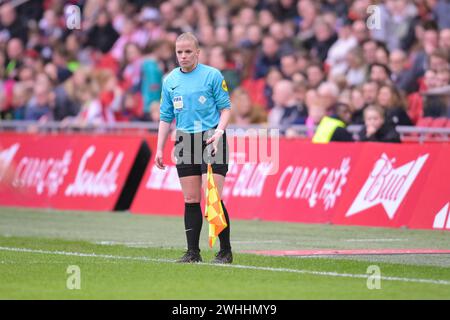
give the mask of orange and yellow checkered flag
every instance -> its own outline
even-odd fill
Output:
[[[212,248],[218,236],[227,226],[227,225],[219,194],[213,178],[212,166],[208,163],[207,176],[206,198],[205,216],[209,223],[209,244],[210,248]]]

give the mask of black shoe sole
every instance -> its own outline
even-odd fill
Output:
[[[180,260],[182,259],[175,261],[178,263],[198,263],[202,262],[202,261],[201,257],[200,259],[184,260]]]

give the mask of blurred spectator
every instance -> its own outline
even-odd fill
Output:
[[[16,10],[11,2],[4,2],[0,8],[0,37],[1,41],[7,41],[12,38],[16,38],[20,39],[23,43],[27,43],[28,39],[28,34],[26,22],[25,20],[18,16]]]
[[[119,36],[118,32],[114,28],[109,15],[106,10],[101,10],[98,15],[95,24],[88,32],[86,45],[94,49],[99,50],[103,53],[107,53],[112,47],[118,38]]]
[[[321,101],[316,91],[317,90],[308,90],[306,94],[305,101],[307,109],[308,116],[305,121],[305,125],[307,126],[307,136],[311,139],[314,135],[315,129],[319,124],[322,118],[326,116],[326,110]]]
[[[288,80],[281,80],[274,85],[272,98],[274,102],[274,107],[270,111],[268,117],[268,124],[271,126],[283,126],[297,124],[304,124],[307,114],[307,110],[299,110],[299,102],[295,99],[294,92],[294,87],[292,82]]]
[[[61,83],[71,77],[72,73],[69,69],[69,56],[67,51],[63,45],[55,47],[52,54],[52,59],[50,64],[52,65],[52,70],[49,70],[52,76],[51,78],[54,83]]]
[[[364,99],[362,87],[355,87],[351,90],[350,95],[350,107],[352,114],[351,124],[362,124],[364,123],[363,116],[364,109],[366,106],[365,100]]]
[[[380,106],[385,109],[385,115],[386,121],[390,122],[395,125],[408,126],[413,125],[413,124],[406,111],[406,107],[401,94],[394,86],[385,84],[386,85],[381,86],[378,95],[377,101]]]
[[[294,53],[290,54],[286,54],[281,57],[281,67],[280,69],[284,77],[292,80],[292,76],[298,71],[297,59]]]
[[[125,1],[123,0],[108,0],[105,8],[110,16],[111,22],[114,28],[117,33],[122,33],[126,19],[124,12],[124,5]]]
[[[162,36],[163,31],[161,27],[161,18],[158,10],[154,8],[150,7],[146,7],[142,9],[140,15],[139,20],[142,25],[142,29],[145,34],[145,38],[146,43],[155,41],[159,40]]]
[[[416,28],[416,32],[418,33],[417,37],[419,41],[418,45],[420,49],[412,53],[412,71],[414,78],[418,79],[424,75],[425,71],[428,67],[429,63],[429,57],[438,47],[439,40],[438,31],[435,23],[431,22],[424,22]]]
[[[63,36],[63,30],[60,25],[57,13],[53,9],[49,9],[44,12],[43,17],[38,24],[41,36],[46,39],[47,43],[54,43]]]
[[[131,90],[135,92],[139,90],[139,85],[141,80],[142,72],[143,55],[141,50],[136,43],[130,42],[125,46],[124,51],[124,55],[122,63],[122,69],[121,73],[123,80],[122,86],[126,90]]]
[[[433,117],[431,118],[447,117],[448,113],[448,107],[444,99],[441,95],[437,94],[425,94],[428,92],[433,92],[443,87],[448,84],[448,80],[445,78],[450,77],[448,70],[437,71],[430,69],[426,71],[424,78],[425,88],[426,86],[424,101],[422,108],[419,112],[420,117]],[[443,74],[442,79],[439,78],[439,73]]]
[[[85,88],[81,94],[81,101],[82,105],[79,114],[73,119],[74,123],[81,126],[94,125],[98,125],[108,123],[114,123],[115,119],[112,110],[106,106],[102,104],[99,98],[99,94],[100,90],[99,85],[94,79],[91,78],[90,85]]]
[[[64,119],[77,116],[81,108],[83,91],[88,90],[92,80],[91,70],[85,67],[83,67],[76,70],[72,77],[56,87],[54,90],[55,97],[54,116],[54,120],[64,120]]]
[[[366,41],[369,39],[370,35],[369,36],[369,31],[364,20],[355,20],[352,25],[352,34],[357,40],[359,45],[361,45]]]
[[[447,68],[443,69],[438,69],[437,74],[437,80],[440,88],[448,85],[450,84],[450,68]]]
[[[385,119],[385,115],[384,110],[382,107],[375,105],[370,105],[365,109],[364,114],[364,126],[359,134],[359,140],[362,141],[381,142],[385,142],[400,143],[401,141],[399,135],[395,129],[394,125]]]
[[[372,64],[376,62],[376,53],[379,45],[376,40],[370,39],[368,39],[362,43],[363,53],[364,59],[367,64]]]
[[[377,63],[387,65],[389,64],[389,51],[386,47],[385,45],[379,45],[377,49],[376,48],[375,58]]]
[[[292,39],[292,35],[289,38],[289,34],[293,34],[296,33],[290,28],[294,29],[294,25],[288,24],[283,24],[279,22],[275,22],[270,25],[269,30],[269,35],[273,37],[279,45],[279,49],[280,55],[287,54],[293,52]]]
[[[413,19],[417,14],[417,9],[414,3],[412,3],[406,0],[386,0],[385,3],[381,3],[378,7],[380,10],[381,28],[374,28],[372,31],[372,37],[377,40],[384,42],[390,50],[392,50],[400,48],[401,41],[407,36],[407,32]]]
[[[346,17],[348,12],[348,5],[349,4],[344,1],[334,0],[325,0],[322,4],[322,10],[326,12],[334,12],[336,13],[338,17],[342,19]]]
[[[319,64],[315,63],[311,63],[307,68],[306,72],[307,76],[307,79],[311,88],[316,88],[324,81],[325,77],[324,71],[323,70]]]
[[[230,120],[231,124],[241,125],[258,124],[265,123],[267,120],[267,115],[265,111],[261,108],[257,106],[252,105],[250,97],[247,91],[240,88],[236,88],[231,95],[232,110],[232,114]]]
[[[397,88],[404,91],[408,93],[412,93],[418,89],[418,85],[414,78],[414,76],[411,71],[407,69],[407,57],[405,52],[401,49],[397,49],[392,51],[389,57],[389,65],[391,72],[391,78],[393,82]]]
[[[211,48],[209,55],[209,65],[216,68],[221,71],[229,89],[230,93],[232,93],[234,89],[240,85],[240,78],[238,72],[232,68],[228,58],[224,46],[215,46]]]
[[[29,101],[26,106],[25,113],[25,120],[31,120],[48,121],[53,120],[53,115],[54,95],[52,91],[50,80],[45,76],[41,77],[42,81],[37,82],[34,88],[33,95]]]
[[[269,71],[265,79],[265,81],[264,94],[267,101],[267,109],[272,109],[274,105],[273,96],[273,91],[274,87],[277,83],[283,79],[283,76],[281,72],[278,68],[274,67],[269,70]]]
[[[255,80],[266,76],[270,68],[271,67],[275,67],[280,68],[280,58],[279,45],[275,38],[271,36],[264,36],[262,43],[262,49],[260,54],[257,58],[255,64],[255,76],[254,74]]]
[[[448,52],[442,49],[435,49],[429,56],[429,64],[428,62],[429,69],[436,70],[442,70],[442,69],[446,70],[450,68],[449,60],[449,56]]]
[[[124,21],[124,25],[119,37],[115,42],[111,50],[112,56],[118,61],[123,61],[123,57],[125,53],[125,48],[128,43],[133,43],[141,47],[145,46],[145,34],[137,28],[137,24],[133,19],[128,19]]]
[[[437,20],[440,29],[446,28],[450,28],[450,15],[448,14],[450,11],[450,3],[446,0],[437,0],[435,1],[429,1],[432,5],[432,11]]]
[[[215,38],[217,45],[221,45],[224,46],[229,45],[230,39],[230,34],[229,29],[225,26],[220,26],[215,29]]]
[[[378,82],[374,81],[369,81],[365,83],[364,83],[362,87],[364,101],[366,105],[373,104],[375,104],[377,101],[380,85]]]
[[[23,65],[24,51],[24,47],[22,41],[18,38],[13,38],[8,41],[6,51],[6,56],[5,67],[6,75],[10,78],[17,78],[19,68]]]
[[[160,66],[159,66],[157,58],[153,52],[151,52],[144,56],[142,63],[141,70],[141,82],[140,93],[143,99],[143,107],[141,111],[143,114],[145,119],[151,111],[151,107],[154,102],[159,102],[161,97],[161,93],[163,73]]]
[[[13,118],[12,112],[11,111],[9,107],[8,109],[7,103],[7,99],[4,91],[2,87],[0,91],[0,120],[12,120]]]
[[[319,10],[317,5],[315,1],[309,0],[300,0],[297,4],[297,10],[298,16],[296,20],[298,31],[298,36],[301,41],[305,44],[305,49],[310,49],[311,45],[310,44],[314,36],[314,29],[313,31],[314,24],[318,15]]]
[[[12,113],[12,120],[24,120],[25,118],[26,105],[32,94],[32,90],[26,85],[19,82],[14,85],[13,89],[12,108],[10,109]]]
[[[281,0],[279,1],[278,1],[273,5],[272,10],[277,17],[278,17],[281,22],[294,19],[296,15],[296,1],[292,0]]]
[[[150,107],[150,121],[154,122],[155,123],[159,123],[160,119],[160,102],[158,101],[156,101],[152,103]]]
[[[348,67],[346,71],[346,79],[347,85],[352,86],[357,86],[363,84],[367,79],[368,70],[363,58],[363,53],[360,48],[356,48],[347,53],[346,60]]]
[[[447,28],[443,29],[440,30],[439,35],[439,47],[442,49],[447,51],[448,54],[450,51],[450,27]]]
[[[333,112],[332,108],[337,102],[339,95],[339,89],[337,85],[333,82],[328,81],[326,82],[321,83],[317,89],[317,93],[322,102],[323,107],[328,111],[326,112]]]
[[[323,62],[325,61],[328,54],[329,48],[337,41],[337,36],[333,29],[333,27],[323,19],[318,18],[314,24],[314,38],[312,39],[311,52],[311,56],[316,58]]]
[[[390,81],[391,73],[391,71],[387,65],[379,63],[374,63],[369,66],[369,79],[372,81],[376,81],[381,83],[385,83]]]
[[[142,117],[142,100],[138,94],[130,92],[125,92],[120,102],[119,108],[114,114],[117,121],[124,122],[139,121]],[[150,117],[146,120],[150,120]]]
[[[324,116],[321,120],[313,137],[312,140],[313,143],[326,143],[334,141],[347,142],[353,141],[351,133],[346,130],[347,125],[351,122],[351,110],[349,105],[341,103],[339,103],[334,106],[335,113],[330,116]]]
[[[346,58],[348,53],[358,45],[357,38],[352,35],[351,24],[351,20],[346,20],[339,29],[337,41],[330,47],[327,57],[326,62],[330,67],[330,75],[333,76],[344,74],[347,70],[348,66]]]

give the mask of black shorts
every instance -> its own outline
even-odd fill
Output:
[[[179,177],[192,176],[206,174],[207,172],[207,164],[211,162],[213,173],[225,176],[228,170],[228,162],[229,158],[227,141],[225,132],[219,140],[217,153],[213,156],[211,155],[212,145],[208,146],[207,147],[206,142],[214,133],[214,129],[209,130],[197,133],[189,133],[178,131],[176,133],[175,149],[174,154],[176,161],[176,166]]]

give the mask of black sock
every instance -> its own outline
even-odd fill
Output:
[[[188,250],[194,250],[199,251],[199,240],[203,221],[203,217],[201,208],[200,203],[185,203],[185,212],[184,217],[186,238],[187,240]]]
[[[230,221],[228,213],[223,201],[221,201],[222,206],[227,224],[227,228],[226,228],[219,234],[220,244],[220,249],[223,250],[231,250],[230,237]]]

